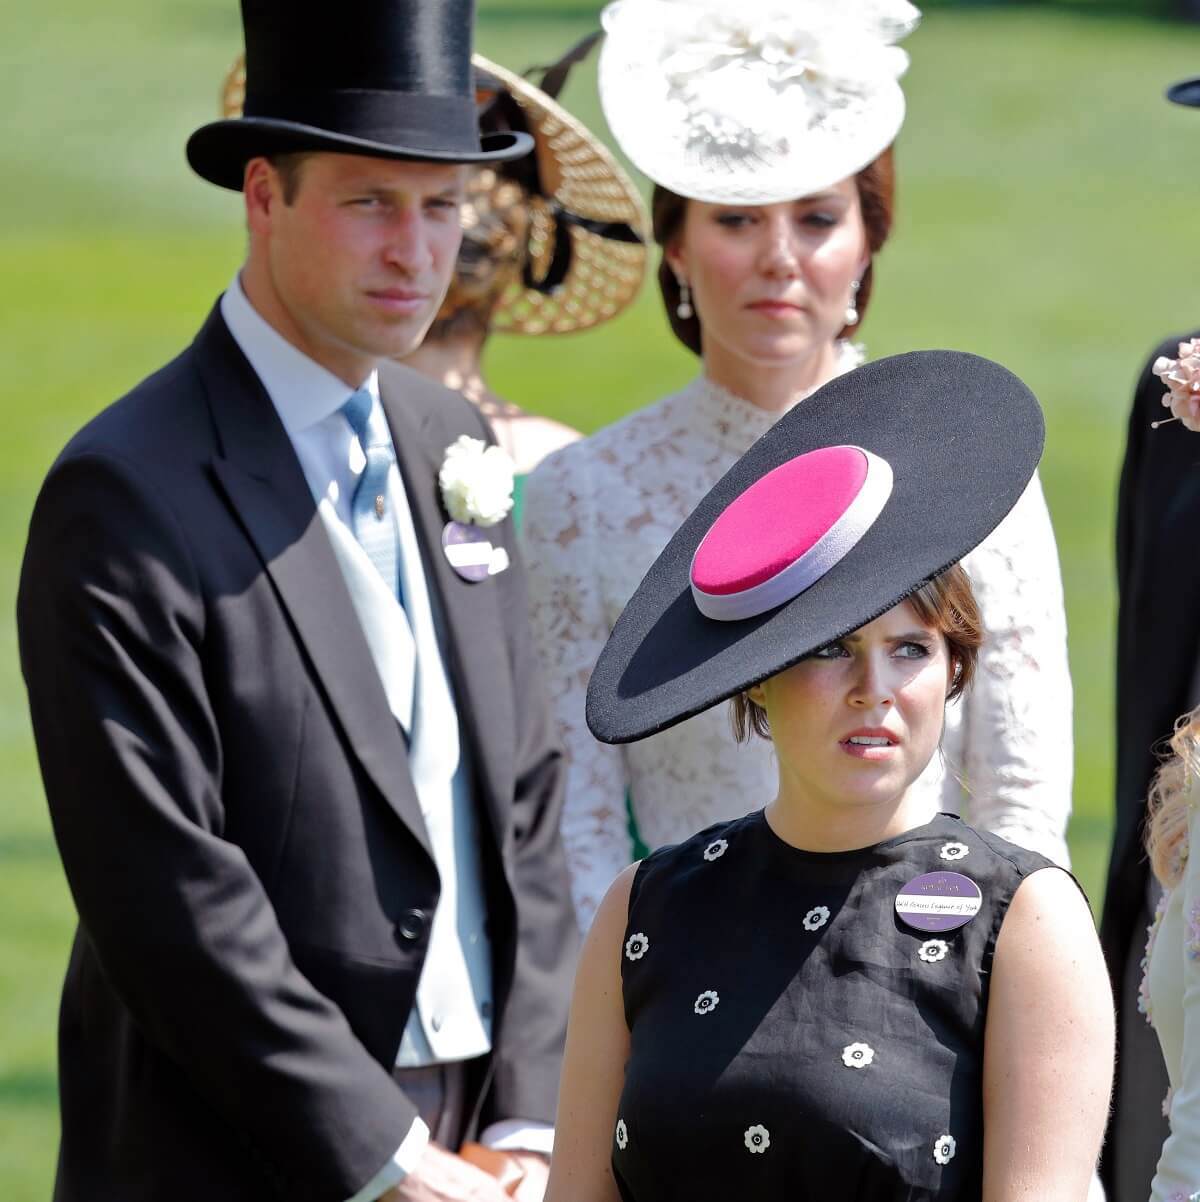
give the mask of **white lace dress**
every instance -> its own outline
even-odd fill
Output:
[[[772,746],[762,739],[738,746],[724,704],[649,739],[619,747],[600,744],[585,727],[584,700],[590,672],[617,616],[667,541],[706,492],[773,423],[773,416],[701,377],[680,391],[547,458],[526,482],[522,529],[530,581],[533,626],[570,760],[563,830],[580,922],[586,930],[610,881],[632,858],[625,809],[628,791],[639,832],[649,848],[680,841],[708,825],[734,818],[772,799],[778,782]],[[947,810],[1066,866],[1072,771],[1072,694],[1067,659],[1065,618],[1056,545],[1039,480],[1035,477],[1022,499],[994,534],[965,560],[987,627],[976,680],[967,698],[949,707],[942,751],[918,782]],[[842,364],[855,365],[847,350]]]

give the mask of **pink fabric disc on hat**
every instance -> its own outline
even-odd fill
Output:
[[[698,546],[691,565],[691,589],[697,606],[706,617],[724,621],[739,620],[760,615],[798,596],[844,557],[873,524],[890,496],[894,476],[888,462],[858,446],[838,446],[814,450],[788,461],[761,477],[725,508]]]

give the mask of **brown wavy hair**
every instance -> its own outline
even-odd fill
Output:
[[[871,296],[873,280],[873,259],[887,241],[893,222],[895,185],[894,148],[890,146],[854,176],[857,188],[870,256],[867,267],[861,278],[855,304],[859,317],[857,322],[842,329],[841,336],[848,337],[857,331],[865,315]],[[658,283],[672,331],[682,344],[699,356],[702,352],[702,333],[700,320],[694,312],[690,318],[680,318],[677,312],[681,292],[675,274],[668,264],[665,253],[661,256],[657,274]],[[688,199],[656,184],[652,199],[652,226],[655,243],[663,250],[679,236],[686,215]]]
[[[920,622],[938,631],[945,637],[951,668],[951,679],[946,701],[955,700],[966,691],[974,677],[980,646],[983,640],[983,623],[970,579],[960,564],[956,564],[923,584],[905,599],[912,607]],[[730,718],[736,742],[747,742],[754,734],[767,740],[771,737],[765,709],[744,692],[731,699]]]

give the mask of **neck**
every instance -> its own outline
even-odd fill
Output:
[[[766,364],[733,355],[717,344],[705,349],[703,360],[705,374],[712,382],[768,412],[778,413],[787,409],[801,396],[814,391],[835,376],[839,358],[838,344],[830,341],[802,361],[792,361],[782,365]]]
[[[448,339],[430,340],[421,344],[403,360],[406,365],[451,389],[462,393],[477,404],[481,404],[491,396],[482,372],[481,362],[484,338],[460,337]]]
[[[898,798],[876,803],[851,804],[843,800],[802,798],[787,789],[781,773],[780,793],[766,808],[765,813],[772,830],[785,842],[795,847],[816,852],[836,852],[868,847],[931,821],[937,811],[933,802],[913,797],[911,788]]]
[[[286,308],[272,284],[269,274],[252,254],[241,270],[239,280],[249,302],[258,314],[280,335],[305,355],[337,377],[353,389],[359,389],[379,364],[378,360],[348,347],[314,339],[306,334],[301,322]]]

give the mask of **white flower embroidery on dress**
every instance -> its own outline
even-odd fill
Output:
[[[803,920],[804,929],[811,932],[818,930],[828,922],[830,917],[830,909],[825,906],[817,906],[808,911]]]
[[[949,1163],[954,1157],[956,1153],[956,1142],[953,1136],[945,1133],[935,1141],[933,1148],[933,1157],[936,1163],[943,1166]]]
[[[626,1124],[622,1118],[618,1118],[616,1126],[615,1135],[616,1143],[619,1149],[624,1150],[628,1142],[628,1134]]]
[[[704,859],[709,862],[715,861],[725,854],[728,847],[728,842],[724,839],[717,839],[708,845],[705,849],[703,855]]]
[[[625,954],[629,960],[634,961],[641,959],[645,954],[650,945],[647,936],[643,933],[638,932],[629,937],[625,945]]]
[[[770,1147],[770,1139],[769,1132],[763,1125],[753,1125],[746,1130],[744,1134],[745,1147],[753,1154],[759,1154],[765,1152]]]
[[[694,1004],[694,1012],[698,1015],[705,1015],[711,1012],[718,1005],[720,1000],[717,992],[713,990],[706,990],[699,995]]]
[[[844,1066],[859,1069],[869,1066],[873,1061],[875,1054],[874,1050],[868,1045],[864,1043],[853,1043],[845,1047],[842,1052],[842,1059]]]
[[[969,847],[965,844],[961,842],[947,842],[941,848],[939,854],[942,859],[948,861],[955,861],[966,857],[969,853]]]
[[[931,939],[923,942],[918,949],[918,956],[925,963],[936,963],[945,958],[950,947],[946,941],[938,939]]]

